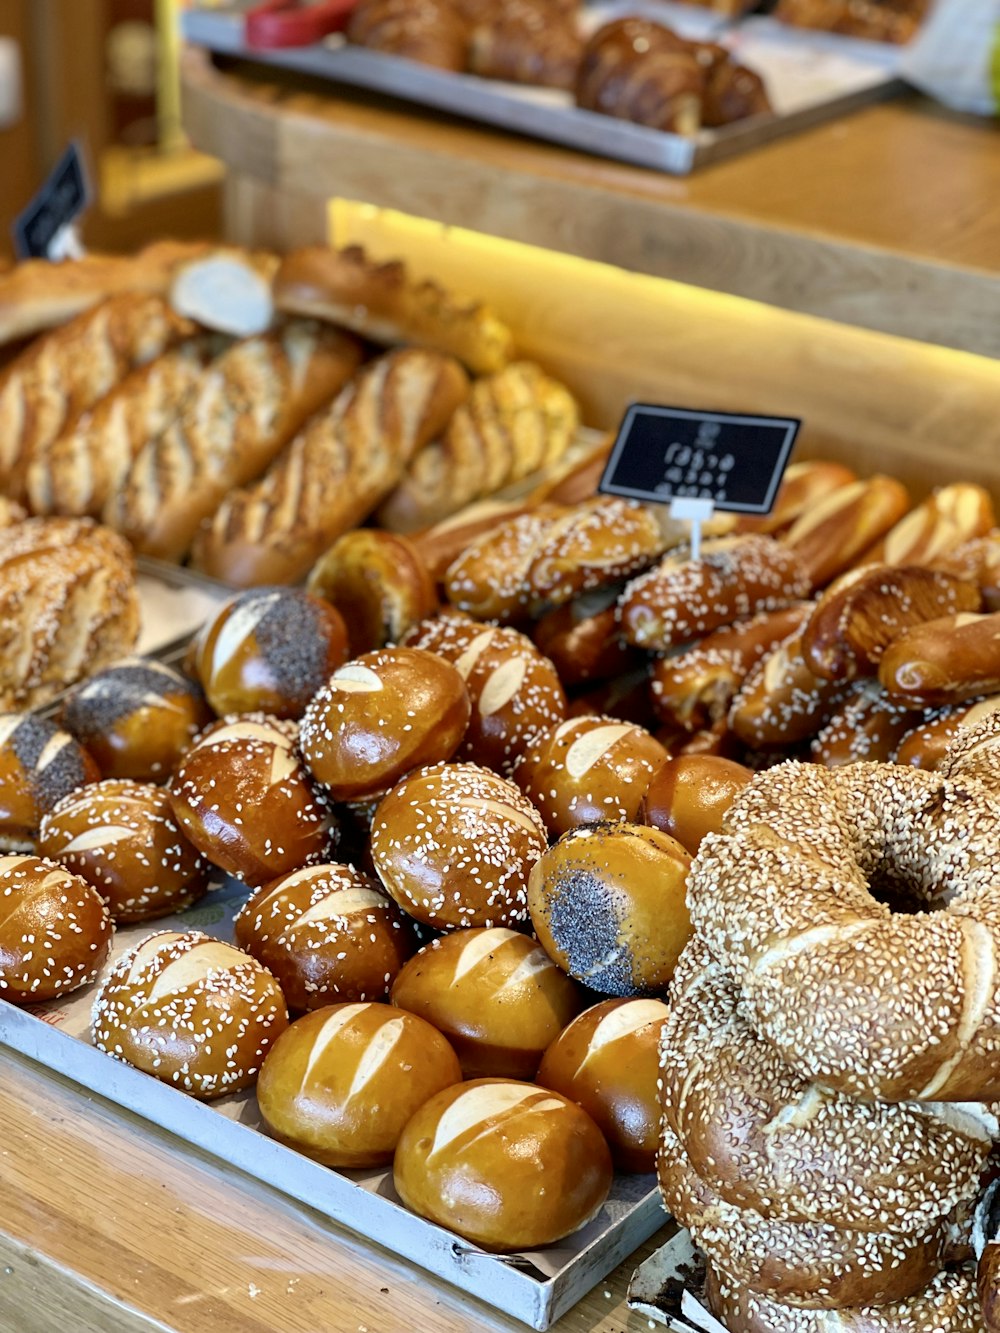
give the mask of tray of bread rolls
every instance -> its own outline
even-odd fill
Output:
[[[217,53],[250,59],[376,92],[595,154],[678,175],[897,92],[900,86],[895,73],[898,49],[885,43],[799,29],[760,15],[740,20],[694,5],[656,0],[589,5],[536,0],[493,6],[478,0],[439,1],[416,9],[405,0],[358,0],[345,29],[309,46],[263,50],[247,46],[241,9],[187,9],[181,19],[185,39]]]

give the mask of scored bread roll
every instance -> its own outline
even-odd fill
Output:
[[[85,784],[98,781],[100,773],[92,757],[71,735],[46,718],[28,713],[0,713],[0,849],[21,848],[32,843],[44,814],[64,796]]]
[[[879,666],[879,679],[891,699],[914,706],[939,706],[968,700],[1000,690],[1000,613],[985,614],[963,613],[926,621],[899,635],[886,649]]]
[[[782,537],[794,553],[807,576],[811,590],[819,589],[858,562],[863,555],[901,520],[910,507],[909,493],[898,480],[881,474],[838,488],[803,513]]]
[[[314,416],[257,483],[232,491],[200,533],[191,556],[194,565],[206,573],[240,586],[299,581],[338,536],[362,521],[392,488],[415,453],[438,435],[468,392],[468,380],[457,361],[434,352],[408,348],[384,355],[361,371],[327,410]]]
[[[230,490],[248,484],[266,468],[311,415],[338,393],[358,367],[362,348],[351,335],[311,321],[291,320],[275,332],[237,341],[213,359],[194,394],[182,404],[182,412],[163,432],[143,441],[117,491],[110,495],[103,512],[104,521],[125,534],[140,553],[177,560],[189,550],[200,523],[211,515]]]
[[[741,515],[736,519],[735,531],[740,534],[755,532],[774,536],[786,530],[804,513],[808,512],[812,506],[838,488],[856,481],[856,474],[847,466],[828,460],[805,460],[792,463],[785,470],[771,510],[765,515]]]
[[[94,1005],[91,1034],[95,1045],[109,1055],[201,1099],[209,1100],[253,1085],[269,1047],[287,1026],[287,1012],[280,988],[272,975],[247,953],[193,929],[184,933],[168,931],[152,934],[120,958],[104,981]]]
[[[948,706],[928,714],[901,738],[893,760],[897,763],[932,770],[938,768],[944,760],[951,742],[956,738],[959,727],[975,725],[1000,710],[1000,694],[994,694],[980,700]]]
[[[934,490],[921,504],[907,514],[879,541],[859,557],[859,564],[878,562],[897,565],[927,564],[948,556],[967,542],[986,535],[993,527],[995,515],[991,496],[982,487],[966,483],[955,483]]]
[[[453,296],[433,282],[413,280],[401,261],[379,264],[369,260],[360,246],[337,250],[318,247],[301,248],[285,256],[273,281],[275,305],[286,312],[320,318],[350,329],[375,342],[391,346],[402,343],[423,346],[456,358],[477,376],[499,372],[512,358],[513,342],[510,330],[485,306]]]
[[[531,597],[528,574],[537,548],[545,536],[569,518],[573,511],[562,505],[542,503],[526,512],[516,512],[508,517],[487,515],[487,522],[463,547],[443,572],[442,579],[447,600],[452,607],[479,620],[518,621],[527,618]]]

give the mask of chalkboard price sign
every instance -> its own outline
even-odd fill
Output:
[[[664,504],[679,500],[705,501],[719,510],[756,514],[770,511],[801,422],[797,419],[730,413],[712,413],[648,404],[632,404],[625,414],[598,489],[604,493]]]
[[[74,141],[63,154],[38,193],[15,220],[13,230],[16,254],[19,259],[38,258],[59,259],[69,252],[66,247],[67,232],[75,218],[90,204],[91,190],[80,145]]]

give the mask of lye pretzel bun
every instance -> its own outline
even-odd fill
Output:
[[[716,755],[695,753],[672,756],[659,768],[645,792],[640,809],[640,820],[677,840],[693,857],[707,832],[719,832],[726,812],[738,793],[752,778],[751,770],[736,762]]]

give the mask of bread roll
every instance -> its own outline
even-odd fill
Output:
[[[114,930],[104,900],[88,883],[51,861],[28,855],[0,856],[0,894],[5,901],[0,923],[0,997],[15,1003],[38,1003],[65,994],[93,981],[108,958]]]
[[[73,737],[50,720],[24,713],[0,714],[0,849],[19,848],[31,845],[44,814],[53,808],[61,798],[87,783],[96,782],[101,775],[91,756]]]
[[[265,885],[249,897],[234,922],[234,941],[268,968],[280,983],[290,1009],[312,1010],[335,1002],[384,999],[397,973],[417,947],[413,926],[376,882],[347,865],[330,864],[302,868]]]
[[[534,1249],[552,1243],[577,1230],[599,1213],[612,1183],[611,1155],[597,1126],[579,1106],[556,1093],[521,1082],[481,1078],[446,1089],[421,1106],[402,1131],[394,1159],[394,1184],[403,1202],[415,1212],[487,1250],[503,1252]]]
[[[534,505],[524,501],[504,501],[489,499],[477,502],[461,513],[452,516],[421,532],[410,534],[410,540],[423,559],[436,583],[443,582],[447,569],[471,544],[492,532],[500,524],[532,511]]]
[[[283,718],[299,718],[315,693],[348,656],[347,629],[339,612],[327,602],[300,589],[266,587],[246,591],[225,604],[203,628],[194,646],[192,664],[210,705],[218,715],[259,711]]]
[[[1000,710],[1000,694],[994,694],[984,699],[950,706],[930,712],[900,739],[894,758],[896,763],[932,770],[940,766],[952,741],[956,738],[959,727],[975,725],[987,717]]]
[[[129,1064],[200,1099],[209,1100],[252,1085],[273,1042],[287,1026],[287,1013],[279,985],[267,970],[244,952],[196,930],[183,933],[169,931],[152,934],[119,959],[102,985],[94,1005],[92,1031],[94,1044],[113,1058]]]
[[[640,820],[666,834],[681,844],[694,857],[706,832],[721,832],[725,814],[737,794],[751,780],[752,772],[743,765],[726,758],[703,753],[672,756],[660,767],[647,788],[640,807]]]
[[[300,746],[309,770],[335,801],[359,801],[381,796],[411,769],[450,758],[464,736],[470,713],[469,695],[458,669],[442,658],[419,649],[401,647],[365,654],[335,671],[309,704],[302,722]]]
[[[899,636],[887,647],[879,666],[879,679],[891,699],[910,706],[938,706],[971,700],[1000,690],[1000,612],[983,615],[964,613],[931,620],[915,626]]]
[[[955,483],[934,490],[922,503],[907,514],[879,541],[861,555],[859,564],[880,563],[895,565],[929,564],[948,557],[968,542],[985,536],[994,526],[995,513],[991,497],[984,488],[968,483]]]
[[[582,990],[551,961],[538,943],[515,931],[501,927],[459,930],[432,940],[404,965],[392,985],[391,1003],[425,1019],[446,1036],[459,1057],[464,1078],[495,1077],[533,1080],[543,1052],[580,1010],[584,1002]]]
[[[357,1168],[383,1165],[391,1161],[402,1130],[416,1110],[437,1093],[462,1081],[458,1060],[445,1038],[420,1017],[377,1003],[333,1004],[298,1019],[280,1036],[266,1057],[256,1091],[262,1116],[273,1136],[328,1166]]]
[[[585,596],[551,610],[535,624],[531,635],[537,647],[553,663],[564,686],[568,688],[612,679],[632,671],[645,660],[642,654],[624,642],[620,635],[616,607],[616,589],[601,590],[596,596]]]
[[[765,515],[739,515],[734,530],[739,534],[755,532],[767,535],[776,535],[786,530],[801,516],[836,489],[857,481],[856,474],[849,468],[839,463],[828,460],[804,460],[790,463],[784,473],[771,510]]]
[[[795,554],[813,590],[821,588],[851,567],[904,516],[910,507],[909,493],[900,482],[881,473],[837,489],[803,513],[784,535],[784,540]]]
[[[545,0],[506,0],[486,21],[473,26],[469,54],[469,70],[483,77],[571,91],[574,86],[584,43],[573,14]]]
[[[495,620],[513,623],[527,618],[532,600],[528,577],[535,553],[543,539],[571,517],[573,511],[562,505],[542,503],[532,509],[496,519],[488,515],[489,520],[456,555],[444,572],[442,580],[448,602],[456,609],[480,620]]]
[[[416,770],[391,790],[376,809],[370,850],[380,879],[402,908],[422,923],[445,931],[459,927],[512,925],[527,918],[526,888],[530,870],[546,847],[545,829],[539,814],[515,787],[494,773],[471,764],[440,764]]]

